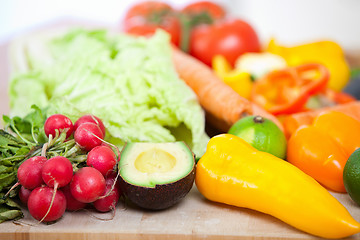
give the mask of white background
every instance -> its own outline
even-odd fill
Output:
[[[346,51],[360,51],[360,28],[359,24],[360,0],[222,0],[218,0],[235,16],[245,19],[256,29],[263,44],[267,43],[270,37],[275,37],[281,44],[294,44],[316,40],[327,39],[337,41]],[[47,0],[0,0],[0,43],[10,40],[15,35],[33,27],[64,17],[73,17],[97,22],[114,27],[120,27],[120,20],[127,8],[138,0],[103,0],[99,1],[83,0],[63,0],[59,1]],[[181,7],[194,0],[166,0],[176,7]]]

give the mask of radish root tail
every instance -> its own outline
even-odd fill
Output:
[[[115,187],[116,184],[119,176],[119,174],[117,174],[115,179],[114,180],[114,181],[110,190],[104,195],[99,197],[98,199],[101,199],[106,197],[109,196]]]
[[[54,202],[55,197],[57,192],[58,184],[59,183],[55,183],[54,186],[54,191],[51,201],[50,205],[46,213],[43,218],[39,221],[39,223],[43,222],[45,218],[46,218],[50,211]]]

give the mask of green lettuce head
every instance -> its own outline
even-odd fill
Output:
[[[47,108],[47,115],[58,113],[66,115],[74,121],[84,114],[92,114],[101,118],[107,130],[106,140],[120,147],[127,141],[136,142],[168,142],[184,140],[198,157],[205,152],[206,145],[209,139],[205,132],[205,121],[204,112],[200,106],[194,93],[178,76],[172,63],[171,54],[171,48],[168,35],[162,31],[158,31],[152,38],[137,38],[124,35],[111,35],[105,30],[89,30],[77,29],[55,38],[42,38],[41,51],[27,46],[32,51],[24,51],[26,62],[26,70],[22,69],[10,82],[10,99],[11,115],[25,116],[30,110],[30,106],[34,104],[42,108]]]

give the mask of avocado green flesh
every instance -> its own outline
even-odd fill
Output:
[[[171,143],[127,143],[121,154],[119,165],[119,172],[122,179],[132,185],[142,187],[153,188],[157,185],[168,184],[173,183],[185,177],[193,170],[195,163],[193,154],[184,142],[173,142]]]

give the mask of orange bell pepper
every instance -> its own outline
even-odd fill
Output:
[[[342,112],[360,121],[360,101],[350,101],[349,103],[345,103],[337,105],[316,109],[309,111],[292,114],[284,116],[282,121],[284,129],[284,132],[287,138],[288,138],[300,127],[304,125],[310,125],[317,116],[327,111],[333,111]]]
[[[360,122],[349,115],[340,112],[332,111],[326,111],[315,118],[312,124],[300,127],[292,134],[288,142],[287,160],[315,179],[327,188],[337,192],[346,192],[343,181],[343,170],[347,160],[351,154],[360,146]]]
[[[312,63],[314,64],[306,64],[297,66],[271,72],[262,78],[256,81],[253,87],[251,98],[253,102],[258,104],[271,113],[275,115],[296,113],[305,110],[305,105],[310,97],[326,89],[326,86],[329,79],[329,72],[326,67],[320,64]]]

